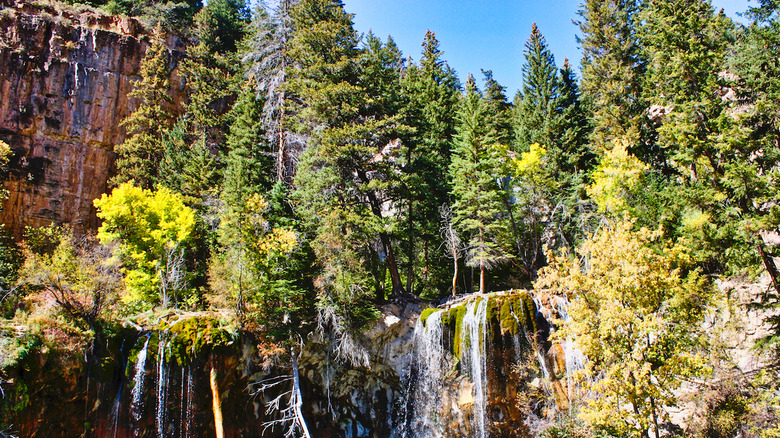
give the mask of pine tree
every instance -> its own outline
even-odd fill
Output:
[[[545,39],[534,22],[531,34],[525,45],[525,62],[522,69],[523,81],[522,91],[518,93],[515,99],[515,114],[514,119],[515,135],[518,150],[525,151],[529,150],[531,144],[535,143],[550,147],[554,141],[551,131],[551,123],[555,116],[555,104],[558,98],[561,86],[553,54],[549,50]]]
[[[579,13],[583,20],[577,23],[582,33],[578,40],[583,51],[582,66],[582,93],[588,97],[593,129],[590,146],[593,153],[599,155],[606,149],[611,149],[613,140],[626,139],[637,148],[648,148],[642,144],[646,142],[644,115],[645,106],[642,95],[642,78],[644,70],[644,62],[640,54],[639,44],[636,34],[635,18],[638,8],[638,0],[621,0],[606,2],[599,0],[585,0]]]
[[[491,115],[493,127],[497,134],[497,143],[504,145],[510,145],[512,136],[511,113],[511,106],[507,99],[505,92],[506,88],[501,85],[493,78],[493,74],[491,70],[482,70],[484,77],[484,97],[487,107],[487,113]]]
[[[712,123],[721,116],[726,104],[717,94],[719,89],[718,74],[724,63],[727,36],[721,19],[715,16],[712,6],[706,0],[675,0],[666,2],[651,1],[641,11],[639,17],[644,24],[639,33],[647,63],[645,98],[651,106],[651,113],[654,109],[662,113],[658,129],[658,144],[663,151],[662,155],[674,169],[695,181],[707,171],[698,161],[700,157],[708,155],[711,162],[703,166],[717,168],[715,151],[709,139],[717,135],[718,124]]]
[[[249,16],[249,12],[245,0],[209,0],[204,8],[194,17],[196,34],[201,42],[211,54],[217,53],[222,54],[235,52],[245,33],[245,29]]]
[[[501,149],[496,147],[496,132],[488,118],[486,102],[478,92],[474,79],[470,75],[457,117],[458,123],[457,133],[452,146],[452,161],[449,172],[452,183],[452,189],[455,226],[467,240],[467,265],[480,268],[480,293],[486,293],[486,271],[509,258],[509,254],[501,247],[500,236],[505,233],[507,225],[503,215],[502,191],[497,182],[497,176],[501,167],[498,153]]]
[[[425,35],[420,65],[411,64],[405,72],[402,81],[403,95],[408,99],[404,108],[405,122],[414,129],[414,134],[403,139],[403,185],[405,189],[402,195],[404,220],[404,253],[406,260],[407,288],[420,294],[436,296],[442,288],[435,284],[436,279],[442,278],[446,274],[438,269],[446,265],[434,248],[438,247],[439,236],[438,209],[443,205],[449,205],[449,188],[446,179],[440,176],[446,174],[449,164],[450,146],[455,130],[455,117],[458,103],[459,83],[454,71],[442,58],[443,54],[434,33],[429,30]]]
[[[399,117],[385,113],[385,107],[373,104],[382,97],[366,86],[371,80],[363,75],[369,61],[357,46],[358,39],[349,15],[345,13],[341,2],[326,0],[303,0],[292,10],[296,32],[288,51],[299,67],[293,70],[288,83],[289,89],[302,101],[295,118],[298,131],[310,132],[313,136],[295,181],[300,210],[307,219],[317,236],[313,244],[321,262],[328,267],[343,266],[351,271],[350,275],[338,269],[323,285],[323,290],[336,290],[336,295],[354,295],[355,284],[349,283],[359,277],[370,278],[367,272],[381,265],[383,269],[374,271],[375,284],[373,288],[376,300],[385,300],[383,270],[387,270],[392,287],[391,294],[396,295],[404,291],[395,257],[391,233],[392,215],[387,214],[388,197],[392,192],[396,173],[393,162],[383,152],[397,136]],[[355,240],[342,240],[343,250],[355,252],[353,261],[338,262],[334,259],[343,256],[334,252],[330,242],[340,234],[358,236]],[[357,254],[366,251],[366,241],[377,241],[377,251],[370,249],[362,256]],[[353,228],[353,232],[338,232],[341,227]],[[363,260],[362,266],[356,266],[354,260]],[[368,263],[373,257],[378,263]]]
[[[168,94],[170,77],[169,54],[160,38],[156,38],[148,50],[142,63],[140,72],[141,80],[129,95],[130,99],[138,99],[139,107],[121,123],[128,130],[128,138],[121,144],[114,147],[118,157],[116,162],[117,174],[110,182],[115,186],[131,180],[139,187],[151,188],[158,173],[157,167],[164,152],[162,140],[164,134],[174,122],[174,117],[168,109],[171,99]]]
[[[560,93],[556,102],[556,119],[552,128],[553,137],[557,139],[556,143],[560,145],[561,153],[557,166],[562,175],[568,175],[587,170],[592,162],[592,155],[587,149],[588,139],[590,128],[585,111],[581,103],[578,82],[569,62],[565,58],[563,66],[560,70],[560,82],[561,86]]]

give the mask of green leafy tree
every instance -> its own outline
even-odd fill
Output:
[[[113,190],[110,195],[106,194],[94,201],[98,216],[103,222],[96,235],[103,244],[118,243],[118,254],[123,260],[127,293],[121,300],[137,310],[160,304],[165,307],[172,303],[184,305],[195,303],[186,301],[197,298],[192,290],[187,287],[189,276],[187,265],[186,252],[195,237],[196,217],[194,211],[184,204],[182,197],[165,188],[155,191],[144,189],[127,184],[123,184]]]
[[[507,222],[504,218],[502,191],[497,181],[498,170],[501,168],[499,154],[500,148],[495,146],[496,134],[491,123],[487,121],[487,104],[478,91],[472,77],[470,75],[458,114],[458,126],[452,150],[452,162],[449,173],[452,183],[452,194],[455,201],[453,205],[455,225],[466,239],[467,265],[480,268],[479,293],[486,293],[486,271],[509,258],[509,253],[502,247],[501,236],[506,233]]]
[[[564,322],[558,338],[572,337],[588,359],[585,369],[581,372],[585,386],[593,395],[587,398],[579,416],[597,430],[616,436],[648,436],[651,430],[657,438],[661,433],[659,426],[666,418],[666,408],[677,406],[678,400],[674,391],[687,379],[705,375],[708,371],[704,360],[706,347],[699,331],[710,293],[705,278],[693,270],[688,248],[662,242],[660,233],[643,229],[632,231],[633,223],[619,222],[602,229],[578,248],[578,254],[588,262],[583,269],[580,260],[565,253],[550,256],[550,265],[542,271],[534,287],[549,290],[570,300],[569,319]]]

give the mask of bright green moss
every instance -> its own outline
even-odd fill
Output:
[[[499,316],[499,322],[502,333],[510,333],[516,336],[519,332],[519,325],[517,320],[512,313],[512,300],[514,295],[508,297],[504,297],[501,301]]]
[[[467,310],[463,304],[449,309],[447,313],[447,319],[449,323],[449,327],[453,334],[453,354],[459,359],[461,355],[461,344],[462,342],[461,335],[463,320],[466,314]]]
[[[427,308],[423,310],[420,316],[420,319],[424,327],[425,325],[426,327],[428,317],[440,309],[433,307],[430,308]]]

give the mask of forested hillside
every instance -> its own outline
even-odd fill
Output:
[[[446,61],[433,30],[421,37],[421,53],[402,53],[391,38],[357,32],[341,0],[284,0],[253,10],[242,0],[159,2],[148,0],[87,0],[74,4],[40,1],[52,8],[134,17],[149,29],[148,46],[128,99],[139,104],[121,123],[123,142],[112,145],[117,159],[105,194],[93,201],[99,227],[94,234],[64,222],[26,230],[22,239],[5,238],[0,246],[0,310],[3,316],[0,367],[9,371],[34,349],[88,350],[124,326],[151,327],[172,313],[217,311],[223,325],[251,332],[293,359],[311,336],[325,337],[337,359],[358,367],[365,364],[361,333],[380,319],[379,305],[427,300],[435,304],[460,295],[526,288],[570,301],[567,320],[557,319],[552,344],[574,338],[588,362],[577,376],[581,392],[570,408],[547,415],[544,436],[780,436],[780,390],[777,382],[780,347],[780,277],[773,258],[780,255],[780,2],[761,0],[744,14],[750,24],[737,24],[703,0],[583,0],[577,24],[582,51],[581,72],[554,56],[536,24],[525,44],[521,91],[509,97],[487,66],[480,72],[456,72]],[[754,354],[761,364],[745,373],[721,357],[712,328],[729,301],[723,281],[766,285],[751,308],[766,321]],[[680,404],[681,386],[706,399],[706,416],[672,428],[669,413]],[[21,169],[13,137],[0,130],[0,164],[5,178]],[[186,54],[168,46],[170,34],[184,41]],[[14,17],[14,6],[6,6],[0,16]]]

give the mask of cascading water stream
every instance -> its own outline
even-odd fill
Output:
[[[119,386],[112,410],[111,417],[111,422],[113,426],[113,437],[116,438],[119,424],[119,418],[121,402],[121,396],[123,391],[124,385],[124,377]],[[126,359],[124,356],[124,351],[125,341],[124,338],[120,348],[120,353],[122,356],[122,360],[123,366],[126,365]]]
[[[437,310],[429,315],[425,324],[420,318],[416,323],[413,340],[416,374],[410,386],[409,395],[411,404],[409,408],[411,412],[410,418],[405,419],[405,427],[401,434],[401,438],[424,437],[436,438],[441,436],[445,426],[440,423],[440,412],[443,408],[440,394],[447,369],[446,353],[443,343],[443,326],[441,322],[443,311]]]
[[[133,386],[130,410],[133,420],[137,423],[141,420],[143,413],[143,389],[145,378],[145,372],[150,336],[147,336],[144,345],[138,354],[133,381]],[[139,431],[136,431],[136,436],[139,436]]]
[[[461,353],[464,365],[471,378],[473,386],[473,422],[476,426],[473,431],[473,437],[478,438],[486,438],[488,435],[486,414],[487,386],[485,334],[487,330],[486,319],[487,299],[473,301],[468,304],[462,324],[461,337]]]
[[[563,346],[565,358],[567,382],[567,388],[570,398],[572,398],[574,389],[574,379],[571,378],[574,372],[585,368],[585,357],[581,350],[577,347],[576,341],[572,337],[567,337]],[[556,297],[556,310],[560,319],[567,322],[570,318],[568,314],[569,301],[564,297]]]
[[[165,362],[165,350],[168,343],[161,337],[158,344],[157,365],[157,392],[156,415],[157,438],[165,438],[166,423],[167,399],[167,385],[168,381],[167,368]]]

